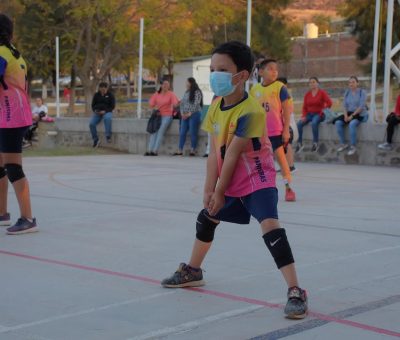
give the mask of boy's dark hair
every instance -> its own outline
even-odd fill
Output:
[[[284,84],[287,85],[288,81],[286,77],[279,77],[276,79]]]
[[[11,40],[13,36],[13,23],[11,19],[7,16],[3,14],[0,14],[0,46],[3,45],[10,49],[10,50],[14,57],[18,59],[20,57],[20,53],[15,47],[11,45]]]
[[[320,82],[318,78],[314,76],[313,76],[309,78],[309,82],[311,80],[315,80],[319,85]]]
[[[99,88],[108,88],[108,83],[106,82],[102,82],[99,84]]]
[[[259,68],[262,69],[266,67],[269,63],[277,63],[277,60],[276,59],[268,58],[266,59],[264,59],[260,64]]]
[[[216,47],[212,52],[212,54],[224,54],[229,56],[232,60],[236,66],[238,71],[247,70],[251,74],[254,64],[254,57],[250,47],[243,43],[238,41],[231,41],[222,44]]]

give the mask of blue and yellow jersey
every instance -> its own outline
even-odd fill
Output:
[[[246,94],[242,101],[232,106],[223,107],[223,98],[218,98],[211,104],[203,123],[202,129],[210,133],[213,139],[217,158],[219,173],[220,175],[225,155],[230,144],[235,136],[249,139],[247,147],[237,161],[236,167],[229,186],[225,194],[229,196],[238,197],[244,196],[262,188],[271,187],[275,187],[275,172],[271,146],[266,134],[265,123],[266,125],[265,113],[263,109],[254,98],[250,97]]]

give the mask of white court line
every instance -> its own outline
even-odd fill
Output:
[[[187,322],[182,324],[171,327],[167,327],[144,334],[127,339],[128,340],[141,340],[152,339],[160,337],[164,337],[170,335],[176,335],[180,333],[184,333],[192,330],[206,324],[218,321],[229,319],[233,317],[249,313],[265,308],[264,306],[252,306],[244,308],[237,309],[226,312],[221,313],[192,321]]]
[[[4,327],[0,328],[0,333],[4,333],[44,324],[56,321],[62,320],[96,312],[103,311],[109,309],[147,300],[154,299],[168,295],[176,293],[176,291],[170,291],[172,292],[160,293],[151,295],[144,297],[129,300],[117,303],[106,305],[100,307],[96,307],[81,311],[77,312],[69,313],[56,316],[36,321],[22,324],[10,327]]]

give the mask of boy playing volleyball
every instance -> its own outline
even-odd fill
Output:
[[[198,215],[196,225],[196,237],[189,264],[181,263],[175,273],[161,282],[162,286],[170,288],[193,287],[204,285],[201,265],[213,241],[216,227],[222,221],[248,225],[251,216],[257,219],[261,226],[264,242],[271,253],[288,286],[288,300],[284,311],[288,318],[297,319],[305,318],[307,311],[307,296],[305,290],[299,288],[292,252],[284,229],[280,227],[277,210],[278,195],[275,185],[275,171],[271,146],[266,134],[265,112],[256,99],[248,96],[244,89],[244,85],[251,73],[254,61],[250,48],[245,44],[233,41],[222,44],[212,52],[210,83],[214,94],[220,97],[211,104],[202,128],[212,135],[210,153],[207,162],[207,171],[204,189],[204,208]]]

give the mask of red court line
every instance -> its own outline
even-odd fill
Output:
[[[50,259],[24,254],[0,250],[0,254],[12,256],[36,261],[46,263],[59,265],[92,272],[135,280],[152,284],[160,285],[160,281],[147,277],[129,274],[83,265],[76,264],[57,260]],[[400,333],[366,324],[339,318],[324,314],[310,311],[309,316],[319,319],[344,325],[372,332],[396,337],[400,337]],[[284,305],[271,303],[266,301],[249,298],[221,292],[200,288],[184,288],[187,290],[234,301],[243,302],[250,304],[262,306],[275,309],[282,309]]]

